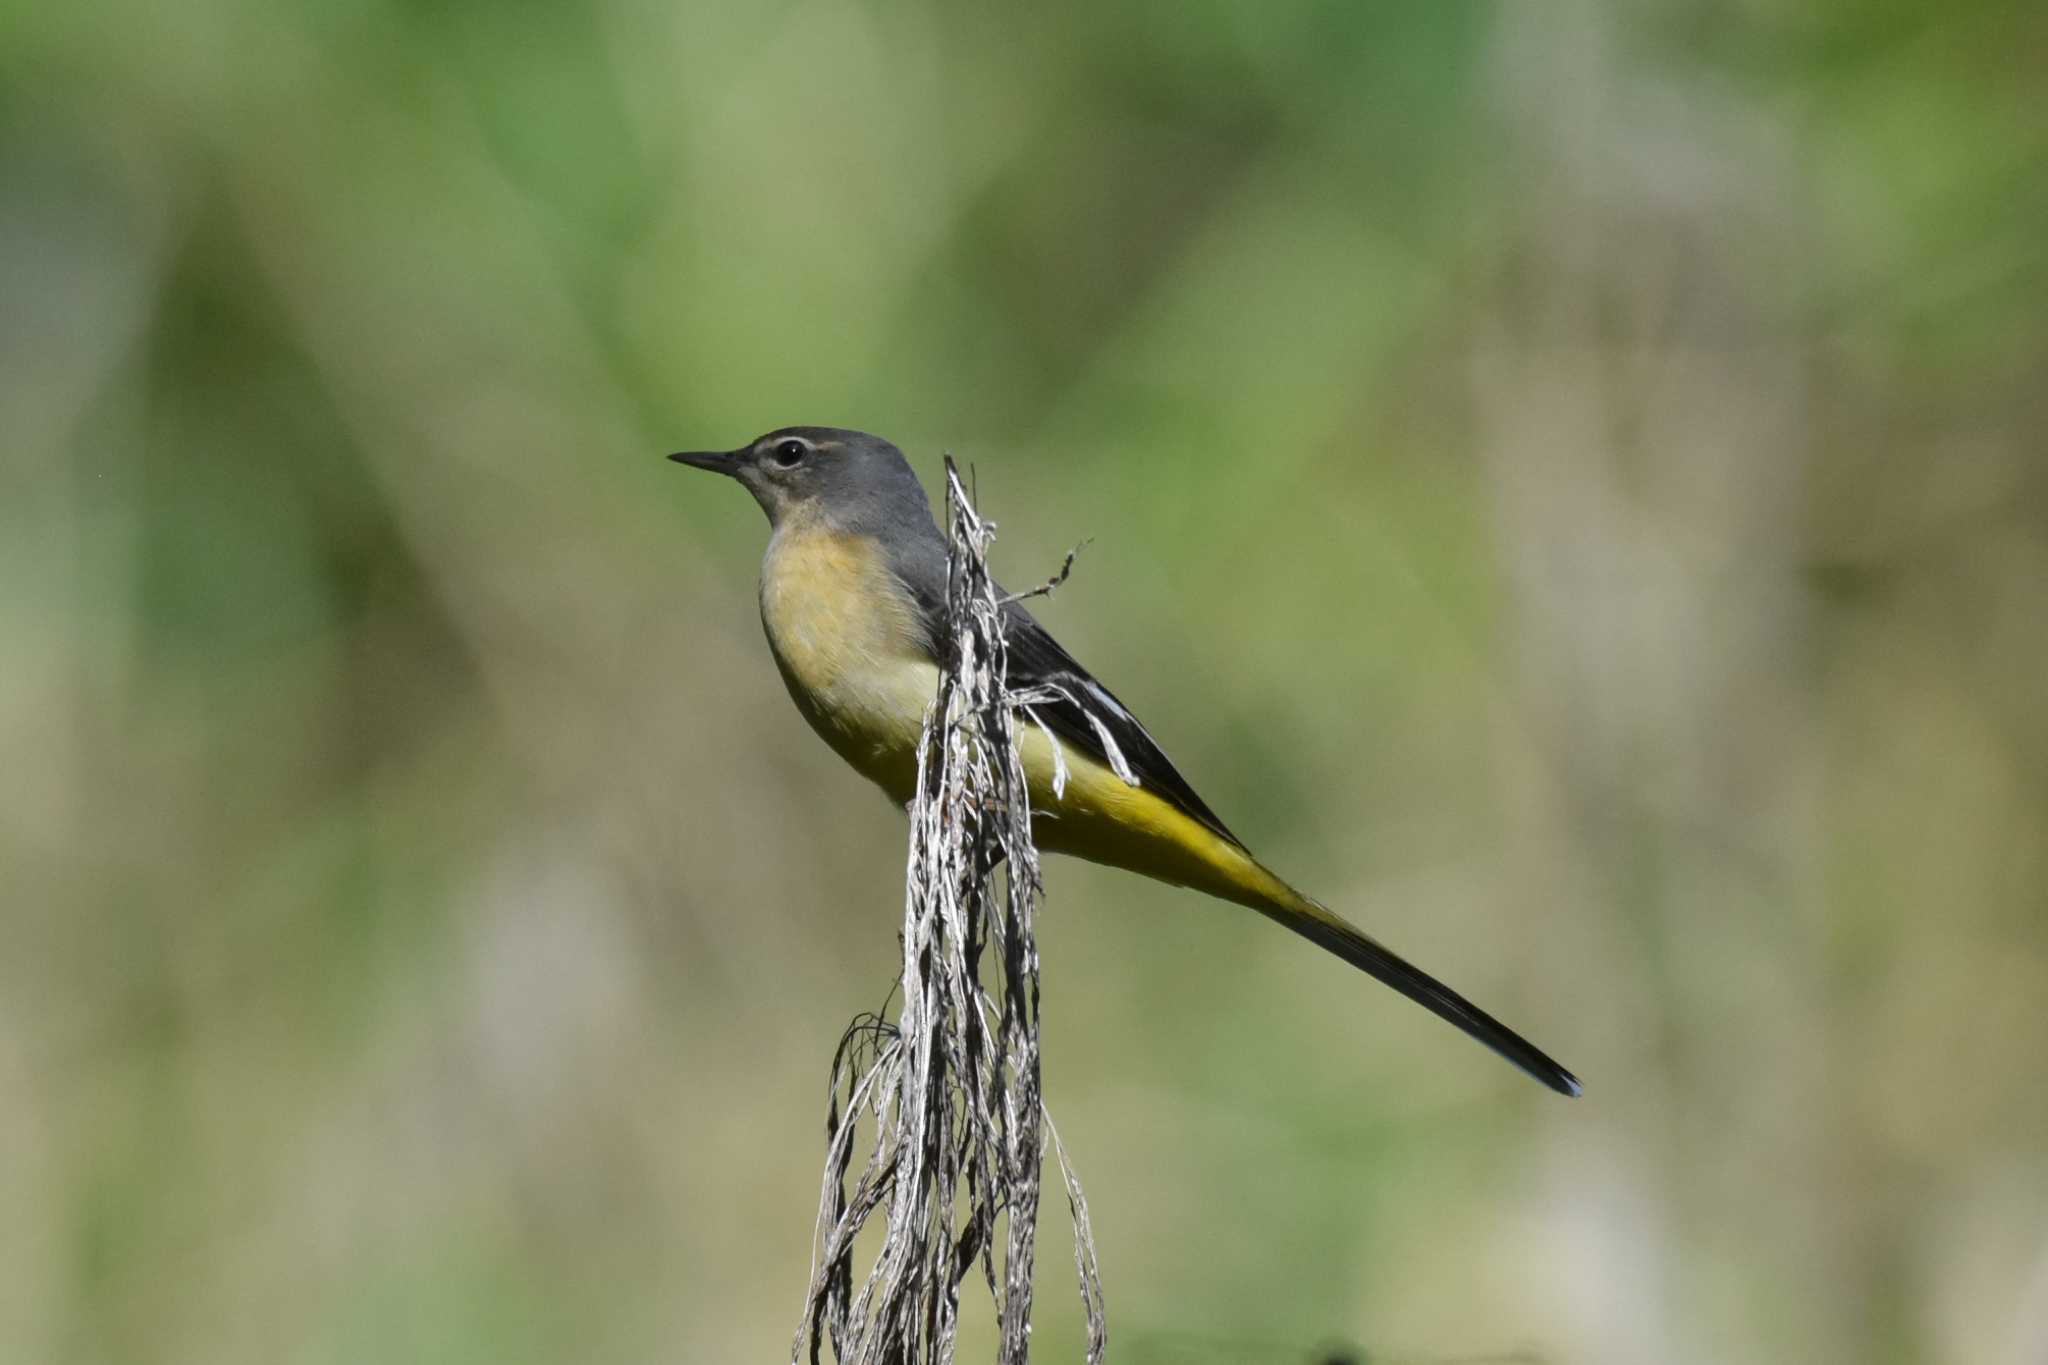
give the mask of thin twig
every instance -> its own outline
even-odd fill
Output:
[[[999,599],[998,605],[1005,605],[1041,596],[1048,596],[1067,581],[1079,553],[1092,542],[1092,538],[1083,540],[1067,552],[1060,568],[1046,581],[1033,588],[1023,592],[1007,594]]]

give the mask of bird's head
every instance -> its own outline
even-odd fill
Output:
[[[735,450],[719,452],[680,452],[667,457],[673,461],[728,475],[743,485],[756,499],[774,526],[793,518],[818,517],[828,524],[852,527],[895,519],[913,511],[929,521],[929,506],[921,485],[898,447],[879,437],[848,429],[803,426],[774,430]]]

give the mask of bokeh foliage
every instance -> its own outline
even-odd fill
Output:
[[[1013,582],[1094,540],[1047,619],[1142,712],[1223,815],[1283,870],[1521,1024],[1589,1083],[1570,1105],[1251,917],[1089,868],[1055,866],[1045,925],[1049,1095],[1094,1197],[1115,1346],[1134,1360],[1299,1360],[1332,1339],[1405,1360],[1533,1348],[1550,1360],[2039,1360],[2048,1343],[2048,688],[2048,24],[2034,5],[1187,4],[738,4],[4,3],[0,31],[0,1361],[766,1360],[788,1339],[803,1282],[830,1043],[889,981],[902,824],[801,729],[769,667],[750,599],[760,520],[737,492],[658,459],[799,420],[882,430],[931,477],[942,447],[973,463]],[[1078,1345],[1056,1263],[1041,1294],[1047,1357]]]

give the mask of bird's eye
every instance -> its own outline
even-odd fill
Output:
[[[773,458],[780,467],[791,468],[801,462],[808,452],[808,447],[801,441],[790,439],[778,443],[773,452]]]

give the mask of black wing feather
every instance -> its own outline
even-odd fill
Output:
[[[1083,667],[1021,606],[1013,602],[1007,609],[1010,683],[1012,687],[1055,686],[1076,700],[1060,699],[1032,706],[1033,711],[1058,738],[1073,749],[1107,765],[1109,760],[1100,736],[1083,711],[1083,704],[1109,733],[1141,788],[1151,790],[1187,815],[1241,848],[1242,843],[1195,791],[1131,711]]]
[[[1021,604],[1013,601],[1005,607],[1010,685],[1014,691],[1043,686],[1057,689],[1065,695],[1031,707],[1035,715],[1070,749],[1108,767],[1110,758],[1089,714],[1093,715],[1109,733],[1140,786],[1160,796],[1183,813],[1239,847],[1244,846],[1186,780],[1131,711],[1073,658]],[[942,661],[946,650],[943,545],[938,543],[939,571],[929,564],[899,566],[898,577],[918,607],[929,653]]]

